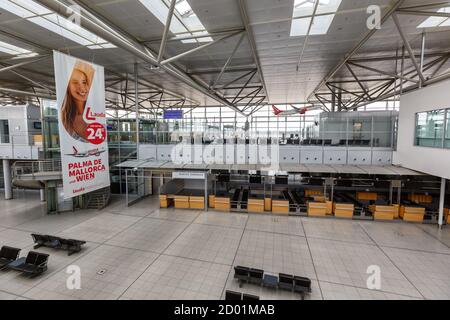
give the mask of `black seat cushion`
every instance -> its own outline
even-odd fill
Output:
[[[39,265],[47,261],[49,256],[48,254],[39,253],[39,252],[30,251],[27,256],[25,263],[27,264],[34,265]]]
[[[260,297],[258,296],[247,294],[243,294],[242,299],[243,300],[260,300]]]
[[[242,293],[227,290],[225,296],[225,300],[242,300]]]
[[[292,275],[280,273],[279,276],[279,282],[286,283],[293,283],[294,279],[294,276]]]
[[[297,286],[301,286],[306,288],[310,288],[311,286],[311,281],[310,279],[305,277],[295,276],[294,281],[295,279],[295,285]]]
[[[21,249],[11,247],[7,246],[3,246],[0,250],[0,258],[2,258],[14,261],[15,260],[16,260],[19,254]]]
[[[248,276],[249,274],[250,269],[246,267],[240,266],[236,266],[234,267],[235,271],[236,276],[237,275],[244,276]]]
[[[264,271],[259,269],[253,269],[253,268],[249,270],[250,277],[254,278],[263,279]]]

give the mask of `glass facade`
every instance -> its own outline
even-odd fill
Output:
[[[450,148],[450,109],[441,109],[426,112],[416,113],[415,134],[415,138],[414,145],[418,146],[438,148]]]

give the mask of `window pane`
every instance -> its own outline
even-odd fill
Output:
[[[445,147],[448,148],[450,148],[450,109],[447,109],[446,129],[445,143]]]
[[[421,146],[442,148],[442,141],[444,125],[445,115],[445,110],[436,110],[438,111],[425,112],[416,114],[416,138],[415,145]]]
[[[0,143],[8,143],[10,142],[9,135],[9,127],[8,120],[0,120]]]

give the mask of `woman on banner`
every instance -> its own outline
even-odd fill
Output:
[[[88,125],[85,120],[84,116],[87,98],[88,98],[95,71],[93,67],[89,64],[78,60],[73,69],[68,85],[65,98],[61,109],[62,117],[61,117],[63,125],[69,135],[70,135],[75,139],[79,141],[88,143],[87,136],[88,136],[87,129]]]

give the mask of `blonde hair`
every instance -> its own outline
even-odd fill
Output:
[[[70,82],[72,78],[75,71],[76,70],[80,72],[85,76],[88,88],[90,89],[95,71],[91,65],[84,62],[78,60],[75,65],[72,72],[69,82],[67,86],[66,93],[62,106],[61,111],[61,117],[63,125],[70,134],[74,134],[74,122],[76,115],[76,105],[73,97],[70,91]]]

